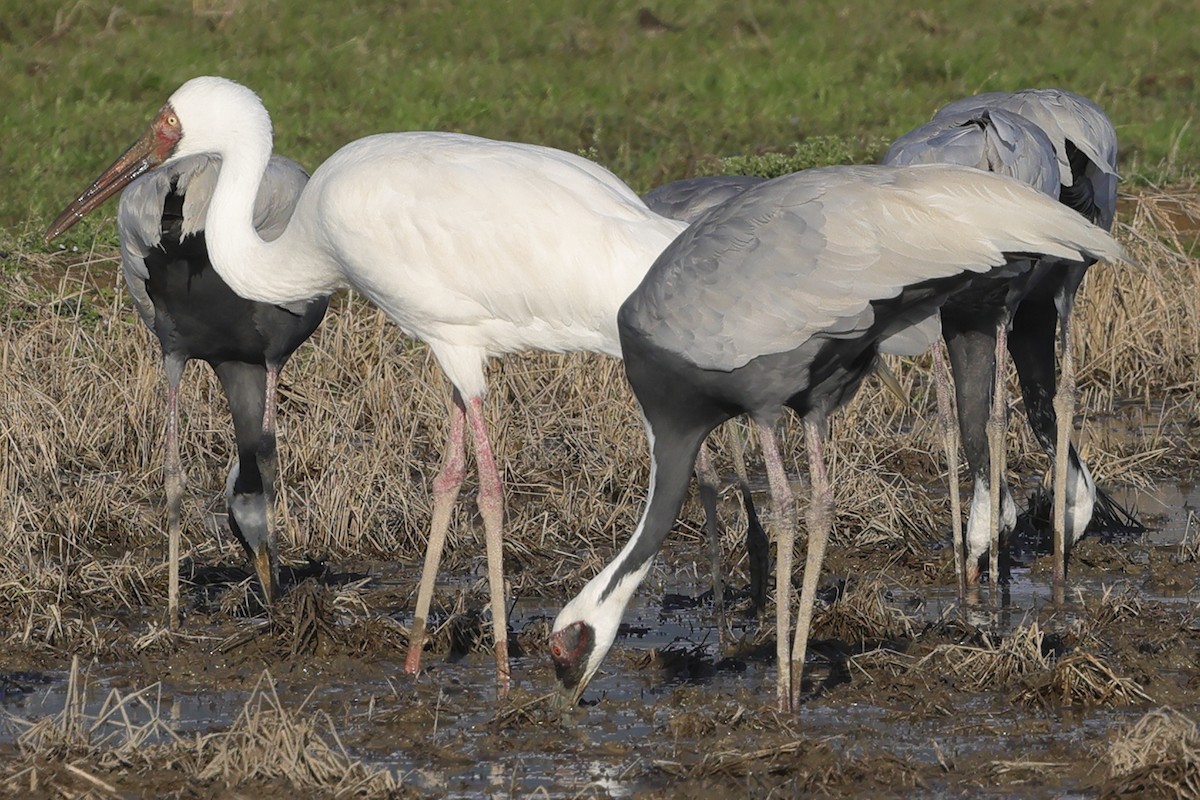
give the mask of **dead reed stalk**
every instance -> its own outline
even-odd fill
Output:
[[[1200,729],[1191,718],[1169,707],[1162,707],[1149,712],[1134,724],[1115,736],[1108,749],[1108,778],[1099,789],[1101,798],[1134,797],[1200,799]]]
[[[164,423],[163,381],[157,345],[129,310],[114,254],[46,255],[13,249],[0,298],[0,498],[0,608],[4,640],[68,648],[97,636],[84,619],[123,608],[161,606],[166,587],[160,450]],[[430,483],[440,464],[448,386],[426,348],[403,337],[378,311],[352,296],[336,298],[329,318],[283,375],[281,407],[281,551],[287,560],[307,553],[415,563],[423,553],[430,511]],[[514,588],[525,594],[561,595],[577,589],[624,541],[636,523],[648,478],[644,435],[619,362],[599,356],[530,354],[492,364],[487,407],[508,497],[506,553]],[[1092,269],[1080,303],[1081,416],[1092,419],[1132,412],[1117,403],[1134,397],[1155,424],[1089,424],[1082,438],[1084,452],[1099,480],[1144,483],[1157,471],[1177,469],[1196,457],[1195,440],[1174,422],[1181,413],[1195,420],[1200,356],[1200,262],[1193,251],[1200,205],[1191,189],[1173,193],[1146,191],[1125,200],[1119,233],[1139,267]],[[834,421],[831,460],[838,513],[835,544],[914,550],[945,536],[948,502],[940,488],[944,468],[934,426],[926,359],[892,362],[912,401],[905,406],[871,382]],[[218,383],[206,366],[193,365],[185,378],[181,401],[184,462],[189,481],[185,510],[184,558],[238,561],[243,557],[223,524],[223,481],[233,458],[231,428]],[[470,474],[452,524],[445,569],[461,574],[484,558]],[[1013,470],[1032,475],[1045,467],[1045,459],[1023,425],[1010,425]],[[798,426],[785,422],[785,465],[802,476],[806,459]],[[733,501],[724,508],[727,552],[740,554],[741,506]],[[674,543],[699,543],[701,512],[689,501]],[[731,475],[722,441],[717,437],[718,467]]]

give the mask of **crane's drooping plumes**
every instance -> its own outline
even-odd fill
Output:
[[[187,82],[171,96],[141,140],[107,170],[51,228],[52,235],[140,170],[185,155],[212,154],[223,164],[206,221],[213,266],[240,296],[281,305],[351,286],[384,310],[405,332],[428,343],[454,387],[448,441],[441,470],[433,482],[434,512],[406,669],[418,669],[428,605],[450,514],[465,472],[464,443],[468,427],[475,442],[480,479],[478,502],[485,529],[499,687],[506,692],[508,677],[501,538],[502,492],[482,411],[487,358],[529,349],[555,351],[590,350],[620,356],[616,311],[656,257],[685,225],[654,215],[628,187],[608,171],[584,158],[549,148],[446,133],[415,132],[373,135],[344,146],[314,172],[283,235],[266,243],[251,226],[252,206],[272,146],[271,123],[265,107],[252,91],[224,78],[202,77]]]
[[[1067,259],[1118,258],[1121,250],[1109,235],[1049,198],[1011,179],[960,167],[924,166],[907,168],[849,167],[807,171],[765,182],[708,211],[666,249],[622,307],[619,320],[626,372],[644,414],[651,456],[650,495],[636,531],[621,552],[557,615],[550,643],[563,702],[573,705],[611,647],[623,609],[650,566],[681,507],[695,456],[708,433],[725,419],[748,413],[758,427],[774,503],[778,548],[776,592],[780,706],[794,706],[829,519],[831,492],[822,452],[827,416],[851,397],[875,361],[880,343],[916,318],[925,318],[956,293],[1030,269],[1029,255]],[[789,644],[789,593],[795,507],[774,436],[774,424],[785,405],[802,417],[808,441],[813,498],[808,517],[809,543],[794,647]]]

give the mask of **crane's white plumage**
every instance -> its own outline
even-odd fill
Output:
[[[480,475],[479,505],[486,533],[500,691],[507,691],[507,653],[501,558],[501,489],[481,411],[487,358],[525,349],[590,350],[620,356],[616,311],[656,257],[686,225],[653,214],[628,187],[608,171],[583,158],[548,148],[446,133],[397,133],[372,136],[345,145],[312,175],[285,230],[275,241],[265,242],[252,227],[253,206],[272,147],[271,123],[265,107],[251,90],[223,78],[205,77],[188,81],[170,97],[146,136],[81,196],[78,207],[87,210],[116,181],[142,167],[191,155],[217,156],[223,164],[205,220],[211,260],[221,277],[240,295],[258,301],[285,305],[351,286],[382,308],[402,329],[428,343],[456,390],[445,459],[434,483],[433,520],[406,669],[417,670],[427,608],[451,506],[463,478],[463,434],[468,425],[475,442]]]
[[[583,158],[554,149],[456,134],[420,132],[375,135],[345,145],[314,172],[287,230],[276,243],[264,244],[248,225],[249,207],[271,145],[269,117],[258,98],[246,88],[218,78],[195,78],[169,99],[184,132],[175,154],[216,153],[226,165],[209,211],[207,230],[223,234],[213,252],[214,266],[239,294],[262,302],[285,303],[352,286],[381,307],[408,333],[429,343],[453,384],[468,397],[485,392],[483,365],[487,357],[526,349],[593,350],[619,356],[615,312],[654,259],[685,225],[654,215],[628,187],[608,171]],[[269,263],[294,265],[273,270]]]

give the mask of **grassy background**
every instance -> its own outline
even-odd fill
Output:
[[[37,237],[54,214],[132,140],[179,83],[199,74],[223,74],[259,91],[274,116],[278,150],[314,167],[350,139],[385,130],[440,129],[539,143],[591,154],[639,189],[711,168],[711,158],[784,147],[813,136],[844,136],[865,156],[878,155],[884,142],[923,122],[938,105],[980,91],[1054,85],[1078,91],[1099,101],[1118,125],[1125,177],[1157,182],[1188,177],[1200,154],[1192,123],[1200,108],[1195,76],[1200,59],[1200,5],[1191,0],[1065,0],[985,5],[957,0],[930,0],[919,7],[882,0],[847,2],[656,0],[647,19],[642,0],[606,3],[517,0],[465,4],[439,0],[345,0],[338,2],[195,0],[191,3],[34,0],[10,6],[0,20],[0,233],[11,247],[38,248]],[[113,241],[110,210],[73,234],[75,244]]]

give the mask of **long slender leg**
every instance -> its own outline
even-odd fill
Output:
[[[258,453],[259,468],[268,502],[268,508],[273,511],[278,464],[277,457],[276,415],[278,397],[278,365],[268,364],[266,368],[266,384],[264,396],[262,424],[262,438]]]
[[[965,536],[964,565],[968,590],[967,602],[972,602],[979,575],[979,563],[990,547],[992,526],[996,517],[990,506],[990,488],[994,482],[990,476],[989,416],[993,409],[996,348],[996,319],[978,310],[947,309],[943,307],[943,332],[953,373],[961,443],[973,480],[972,500]],[[1015,523],[1015,507],[1005,486],[1001,485],[1001,515],[998,522],[1008,531]]]
[[[258,449],[257,459],[265,497],[267,536],[267,546],[256,554],[255,564],[262,586],[269,587],[265,591],[268,604],[273,602],[279,597],[278,567],[275,534],[277,529],[275,515],[276,485],[278,466],[276,427],[276,412],[278,380],[278,365],[268,364],[266,370],[266,382],[261,437]]]
[[[418,594],[404,671],[413,675],[419,671],[429,610],[452,509],[465,475],[465,405],[456,388],[453,392],[449,412],[449,431],[441,468],[432,485],[434,501],[429,538]]]
[[[774,523],[777,546],[776,563],[776,615],[777,659],[777,704],[780,711],[789,711],[792,707],[793,689],[792,660],[790,656],[790,614],[791,578],[796,518],[795,502],[775,439],[773,425],[757,422],[758,434],[763,452],[774,509]]]
[[[1006,359],[1007,317],[996,323],[995,371],[992,396],[992,409],[987,428],[990,460],[989,502],[990,516],[989,573],[991,599],[994,606],[999,606],[999,561],[1000,539],[1001,487],[1004,480],[1006,454],[1005,439],[1007,416],[1005,369]]]
[[[938,415],[947,460],[950,495],[953,551],[960,605],[966,600],[966,576],[960,489],[958,474],[959,465],[958,456],[959,444],[952,406],[953,398],[951,391],[949,370],[943,351],[943,344],[939,342],[933,346],[933,362]]]
[[[233,421],[237,443],[238,465],[227,480],[226,493],[230,528],[239,539],[258,576],[265,604],[271,604],[279,595],[278,573],[271,514],[274,436],[263,432],[263,421],[268,401],[268,370],[261,365],[235,361],[226,361],[212,365],[224,389]]]
[[[804,425],[808,452],[812,498],[807,514],[808,545],[791,663],[792,689],[790,704],[793,709],[798,706],[802,674],[813,613],[816,593],[832,520],[832,491],[826,470],[823,451],[825,421],[805,418]]]
[[[167,398],[166,449],[164,466],[168,521],[168,598],[169,626],[173,629],[180,628],[180,580],[179,563],[181,544],[181,509],[184,486],[184,477],[180,460],[179,433],[178,390],[186,362],[167,358],[164,363],[168,383]]]
[[[714,614],[718,633],[718,644],[720,651],[724,652],[727,636],[724,596],[724,587],[722,577],[722,556],[719,527],[717,517],[717,497],[719,481],[706,446],[702,443],[696,463],[696,473],[701,500],[705,513],[705,527],[709,545]]]
[[[467,404],[466,416],[473,433],[480,482],[477,504],[484,522],[497,671],[497,689],[500,697],[507,696],[510,686],[503,559],[503,502],[502,485],[490,443],[483,414],[482,397],[471,397]]]
[[[745,450],[741,425],[740,421],[734,421],[730,430],[729,440],[747,521],[747,527],[745,539],[749,571],[751,600],[754,613],[759,614],[766,608],[770,559],[769,540],[760,523],[753,500],[745,460]]]
[[[1054,406],[1057,417],[1057,431],[1054,485],[1054,552],[1053,589],[1056,605],[1063,606],[1065,599],[1066,561],[1066,527],[1068,459],[1075,403],[1075,375],[1070,320],[1070,314],[1064,314],[1061,320],[1062,336],[1061,379],[1054,401]]]

